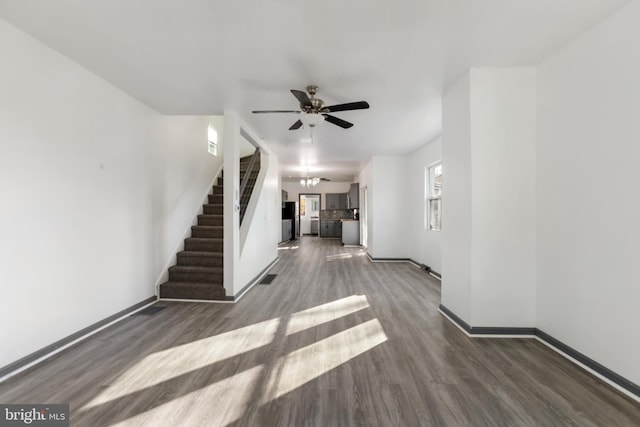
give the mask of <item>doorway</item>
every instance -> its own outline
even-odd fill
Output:
[[[319,235],[319,219],[321,207],[321,195],[318,193],[304,193],[299,195],[299,207],[300,229],[300,236],[307,235],[311,235],[315,236]]]

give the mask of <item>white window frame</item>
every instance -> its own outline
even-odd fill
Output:
[[[208,150],[209,154],[216,156],[218,155],[218,137],[216,129],[213,126],[209,125],[207,130]]]

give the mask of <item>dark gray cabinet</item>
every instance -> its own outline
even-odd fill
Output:
[[[320,223],[320,237],[336,238],[340,238],[342,234],[342,225],[341,221],[331,220],[322,220]]]
[[[339,194],[339,207],[336,209],[348,209],[348,193],[343,193]]]
[[[338,194],[332,193],[327,193],[326,196],[326,209],[337,209],[337,205],[339,201],[338,196]]]
[[[293,233],[292,224],[293,220],[289,219],[285,220],[282,220],[281,242],[284,242],[293,239]]]
[[[350,189],[348,195],[348,207],[346,208],[350,209],[359,208],[359,183],[354,183],[350,185]]]
[[[348,193],[326,193],[326,209],[348,209]]]

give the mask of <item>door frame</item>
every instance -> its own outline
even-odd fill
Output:
[[[301,238],[303,236],[302,231],[302,219],[300,213],[300,211],[302,196],[314,196],[318,196],[319,205],[318,206],[318,212],[322,211],[322,193],[299,193],[298,198],[298,205],[297,210],[298,208],[297,216],[299,220],[300,227],[299,232]],[[320,236],[321,225],[320,220],[320,213],[319,215],[318,232],[318,236]],[[306,209],[306,203],[305,206]]]

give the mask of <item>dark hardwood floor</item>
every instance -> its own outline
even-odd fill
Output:
[[[150,316],[132,316],[35,367],[0,384],[0,403],[70,403],[72,426],[498,426],[640,426],[640,406],[538,342],[530,339],[470,339],[437,312],[440,296],[439,283],[412,265],[399,263],[371,263],[360,248],[343,248],[338,241],[308,237],[279,248],[281,260],[270,272],[278,275],[270,285],[258,285],[236,304],[158,302],[166,308]]]

